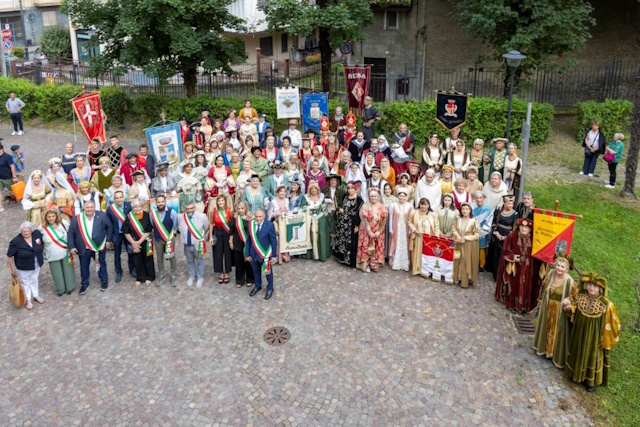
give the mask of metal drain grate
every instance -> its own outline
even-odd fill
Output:
[[[529,335],[533,335],[535,332],[535,325],[531,321],[531,317],[529,316],[513,315],[512,318],[517,329],[520,334]]]
[[[276,327],[272,327],[266,331],[263,337],[264,341],[273,346],[279,346],[284,344],[289,341],[291,337],[291,333],[287,328],[280,326]]]

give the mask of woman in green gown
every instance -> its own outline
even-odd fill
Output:
[[[311,220],[310,231],[312,247],[307,253],[301,256],[302,258],[324,261],[331,256],[331,252],[329,228],[327,218],[328,213],[325,198],[321,191],[318,183],[314,180],[310,180],[307,193],[302,200],[301,208],[310,210]]]
[[[572,327],[565,369],[566,376],[575,382],[584,384],[589,392],[595,391],[595,387],[601,385],[608,385],[610,362],[610,350],[618,344],[621,325],[617,311],[613,303],[606,297],[607,291],[607,280],[595,273],[582,273],[581,278],[581,291],[573,297],[564,299],[561,306],[570,317]]]
[[[555,366],[562,369],[565,365],[568,339],[569,339],[569,323],[561,308],[561,303],[563,299],[576,296],[578,289],[573,279],[568,273],[570,266],[570,260],[565,256],[557,255],[554,262],[554,268],[549,271],[544,281],[539,301],[535,335],[532,347],[536,350],[537,355],[552,359]]]

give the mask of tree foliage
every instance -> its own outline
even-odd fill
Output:
[[[195,94],[198,67],[203,67],[205,71],[223,70],[229,73],[234,73],[229,64],[246,58],[242,45],[223,35],[224,30],[243,31],[243,22],[229,13],[228,7],[234,0],[64,0],[64,6],[72,22],[82,27],[95,29],[96,33],[92,38],[93,43],[103,45],[101,55],[90,62],[94,72],[103,72],[114,69],[120,71],[140,66],[147,74],[164,79],[182,73],[188,96]]]
[[[42,52],[48,57],[51,62],[57,61],[57,58],[71,58],[72,55],[71,50],[71,45],[70,34],[68,30],[62,26],[47,27],[43,32],[41,41],[40,43]]]
[[[589,30],[596,22],[591,15],[593,8],[587,0],[560,1],[556,0],[451,0],[454,7],[454,14],[460,25],[491,46],[492,52],[489,59],[502,60],[501,55],[511,50],[517,50],[526,55],[527,59],[521,64],[517,71],[519,77],[521,73],[527,73],[538,67],[551,64],[552,60],[557,65],[570,66],[575,60],[571,55],[583,47],[591,36]]]
[[[369,0],[316,0],[315,2],[295,0],[268,0],[264,9],[270,29],[286,32],[293,35],[304,36],[311,36],[317,29],[319,33],[319,46],[321,55],[323,91],[331,92],[331,54],[333,49],[339,47],[346,41],[358,41],[364,38],[363,28],[373,21],[373,14]]]

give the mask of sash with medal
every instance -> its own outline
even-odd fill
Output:
[[[138,238],[142,238],[145,232],[144,228],[140,222],[132,210],[128,215],[132,226],[138,235]],[[146,238],[147,247],[146,256],[152,256],[154,252],[153,244],[153,240],[150,234]]]
[[[91,230],[89,230],[86,221],[86,215],[83,211],[79,216],[78,220],[78,224],[81,236],[87,248],[95,253],[94,256],[96,264],[96,271],[99,271],[100,267],[98,253],[102,251],[105,247],[107,239],[106,236],[103,240],[99,245],[94,242],[91,236]]]
[[[54,228],[49,224],[44,230],[52,241],[55,244],[66,251],[65,262],[69,265],[73,265],[73,259],[68,250],[68,245],[66,240],[60,237]]]
[[[227,215],[219,208],[217,209],[218,217],[219,217],[222,224],[222,228],[224,229],[226,233],[231,233],[231,228],[228,218],[227,220]]]
[[[174,229],[169,233],[161,220],[158,211],[155,209],[151,209],[151,218],[156,229],[161,238],[166,242],[164,254],[164,258],[168,259],[172,258],[175,254],[172,240],[174,233]],[[172,211],[166,211],[165,215],[169,214],[170,215]]]
[[[271,274],[271,265],[272,249],[271,245],[265,250],[260,243],[258,239],[257,232],[257,224],[255,220],[251,220],[249,227],[249,232],[253,246],[256,251],[264,260],[262,270],[267,274]]]
[[[187,214],[183,214],[185,223],[188,230],[196,241],[195,245],[199,255],[203,258],[206,253],[206,246],[204,243],[204,239],[203,235],[195,226]]]

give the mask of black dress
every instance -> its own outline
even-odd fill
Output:
[[[507,214],[502,214],[502,208],[498,208],[494,213],[494,218],[491,233],[491,237],[488,250],[486,264],[486,270],[493,273],[493,279],[496,280],[499,267],[502,255],[504,241],[499,240],[493,233],[497,231],[501,236],[506,237],[513,229],[515,222],[518,217],[517,211],[514,210]]]
[[[254,276],[253,271],[249,262],[245,261],[244,250],[245,246],[245,242],[243,242],[237,227],[236,220],[237,216],[234,216],[231,226],[231,233],[233,241],[233,259],[235,268],[236,284],[239,285],[243,285],[247,283],[251,284],[254,283]],[[249,221],[242,219],[242,226],[246,233],[247,239],[249,239],[248,229],[249,231]]]
[[[154,258],[152,253],[149,255],[147,254],[148,250],[149,241],[148,239],[142,243],[140,253],[134,253],[133,254],[131,244],[126,240],[127,250],[130,254],[133,263],[137,273],[137,281],[141,282],[155,280],[155,275]],[[131,222],[131,218],[128,214],[122,226],[122,232],[125,234],[129,234],[135,240],[139,240],[140,236]],[[139,221],[145,233],[149,233],[152,239],[152,225],[149,213],[143,211],[143,216]]]
[[[337,212],[335,224],[335,243],[333,251],[333,256],[340,262],[355,268],[356,264],[358,241],[358,233],[355,232],[355,227],[360,225],[360,209],[364,201],[358,196],[352,199],[347,196],[343,200],[340,206],[344,211],[343,213]]]

